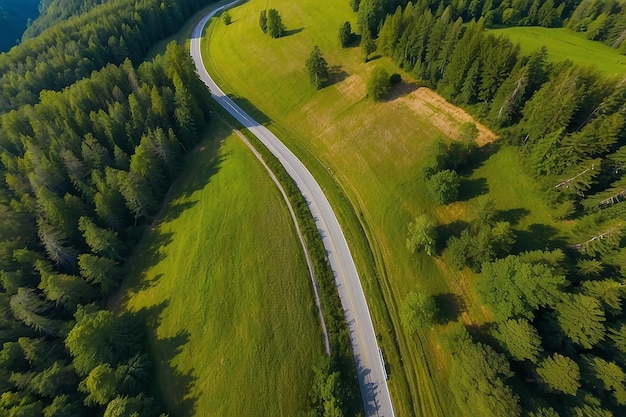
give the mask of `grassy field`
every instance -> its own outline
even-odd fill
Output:
[[[544,46],[548,49],[549,59],[553,62],[561,62],[569,59],[575,63],[584,66],[593,66],[608,76],[622,76],[626,71],[626,56],[620,54],[614,49],[604,44],[586,39],[583,33],[574,32],[564,28],[522,27],[513,27],[501,29],[490,30],[490,33],[506,35],[514,42],[520,42],[522,52],[527,54]]]
[[[462,409],[450,400],[447,385],[447,360],[438,343],[438,333],[447,331],[445,325],[420,335],[404,334],[399,322],[399,308],[409,290],[417,290],[436,295],[443,300],[460,300],[459,304],[449,303],[448,317],[476,326],[489,321],[489,315],[478,302],[472,287],[473,275],[449,268],[442,259],[410,254],[405,248],[406,224],[423,211],[432,212],[443,225],[470,218],[473,200],[488,192],[503,216],[514,222],[521,238],[520,249],[539,245],[529,236],[539,225],[556,240],[565,227],[551,219],[533,181],[524,175],[517,156],[513,150],[505,147],[482,152],[481,160],[465,174],[464,201],[436,208],[427,197],[421,173],[426,149],[436,135],[455,140],[462,123],[471,119],[465,112],[448,104],[429,90],[420,87],[403,74],[405,80],[383,103],[374,103],[365,98],[365,80],[374,66],[383,65],[391,72],[399,70],[383,57],[365,63],[359,48],[342,49],[338,46],[337,33],[341,23],[349,19],[356,28],[356,17],[346,2],[303,0],[299,2],[253,0],[230,11],[234,22],[227,26],[216,18],[206,31],[211,41],[203,46],[206,63],[235,100],[275,132],[302,158],[327,192],[345,230],[361,275],[378,334],[391,370],[389,382],[397,415],[446,416],[463,415]],[[333,70],[331,85],[317,92],[310,86],[304,63],[314,45],[318,45]],[[287,37],[275,39],[263,34],[258,26],[259,11],[267,7],[278,9],[287,28]],[[492,142],[495,136],[481,126],[480,144]]]
[[[122,305],[125,310],[140,313],[147,318],[151,350],[156,360],[160,389],[172,416],[179,417],[216,415],[221,416],[296,416],[306,408],[313,366],[323,354],[323,342],[304,256],[285,203],[265,170],[243,143],[223,125],[214,123],[211,128],[214,134],[188,155],[185,170],[172,189],[161,216],[128,263],[133,267],[125,284]]]

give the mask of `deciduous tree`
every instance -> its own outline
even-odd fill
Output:
[[[372,71],[368,79],[366,87],[367,89],[367,96],[375,101],[380,101],[390,88],[389,73],[382,67],[375,67]]]
[[[406,330],[411,333],[427,329],[433,326],[438,313],[437,306],[433,297],[417,292],[410,292],[405,299],[402,305],[401,312],[401,316],[402,322]]]
[[[408,224],[408,235],[406,241],[406,248],[413,254],[416,250],[425,252],[431,256],[435,254],[437,237],[434,220],[428,214],[422,214],[413,221]]]
[[[267,33],[273,38],[277,38],[283,36],[285,31],[285,27],[282,21],[282,19],[279,13],[276,9],[269,9],[267,12]]]

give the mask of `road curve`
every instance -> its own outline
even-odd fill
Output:
[[[213,98],[245,127],[259,139],[281,163],[300,189],[308,203],[322,237],[334,275],[350,332],[350,336],[364,408],[365,416],[394,417],[394,412],[386,381],[386,375],[371,318],[358,274],[346,240],[338,221],[322,189],[302,162],[271,132],[248,115],[227,96],[222,91],[208,73],[203,63],[200,45],[203,30],[210,18],[216,13],[237,3],[237,0],[206,14],[193,29],[190,47],[190,52],[200,77],[210,90]]]

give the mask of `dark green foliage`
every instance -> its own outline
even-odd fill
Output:
[[[69,333],[65,341],[66,346],[73,357],[74,366],[80,375],[88,375],[95,368],[103,364],[116,365],[128,359],[139,349],[142,336],[137,323],[129,316],[116,317],[112,312],[102,310],[89,313],[85,308],[79,308],[76,314],[76,324]]]
[[[583,356],[583,370],[582,368],[583,379],[587,380],[593,386],[597,386],[600,392],[604,391],[611,393],[616,403],[620,405],[626,405],[626,374],[622,368],[614,362],[610,362],[595,356]]]
[[[382,67],[375,67],[372,71],[368,79],[366,87],[367,97],[372,99],[375,101],[380,101],[389,90],[390,89],[389,76],[388,72]]]
[[[391,86],[401,83],[402,79],[400,74],[396,73],[393,73],[390,77],[389,81]]]
[[[376,42],[365,32],[366,33],[361,36],[361,47],[364,54],[364,58],[366,63],[369,61],[369,57],[377,48]]]
[[[22,36],[22,40],[33,38],[39,36],[42,32],[58,23],[63,21],[73,16],[82,14],[105,2],[104,0],[44,0],[39,3],[40,14],[28,27]]]
[[[261,12],[260,10],[259,21],[259,25],[263,33],[267,33],[267,12],[266,10],[262,10]]]
[[[50,405],[43,409],[43,413],[44,417],[80,417],[82,410],[82,402],[77,402],[67,395],[61,395],[55,397]]]
[[[448,204],[457,200],[460,186],[460,179],[455,171],[446,169],[433,174],[427,181],[426,185],[430,196],[437,204]]]
[[[146,52],[154,42],[173,33],[186,18],[205,3],[194,0],[166,3],[148,0],[131,3],[119,0],[101,1],[55,0],[43,3],[42,19],[31,26],[30,36],[51,28],[0,56],[0,158],[2,167],[0,202],[0,360],[1,415],[68,417],[102,414],[105,406],[88,407],[78,385],[81,378],[107,363],[116,371],[115,393],[98,397],[94,404],[129,395],[127,404],[149,404],[118,409],[156,416],[160,412],[142,392],[150,385],[151,365],[141,353],[142,334],[137,325],[94,306],[77,307],[93,301],[104,305],[102,298],[118,287],[120,264],[134,243],[127,237],[136,235],[133,216],[153,215],[157,207],[141,196],[161,199],[170,182],[177,176],[182,147],[179,138],[189,150],[197,143],[198,133],[206,128],[205,110],[199,105],[207,96],[185,49],[169,44],[164,55],[151,62],[136,66]],[[135,180],[135,199],[126,178]]]
[[[315,46],[309,57],[306,61],[305,65],[309,74],[311,84],[313,85],[318,89],[322,88],[328,81],[329,73],[328,64],[324,58],[318,46]]]
[[[610,1],[596,1],[585,1],[581,2],[572,14],[570,19],[567,24],[567,27],[575,31],[584,32],[587,38],[600,41],[626,54],[626,47],[624,47],[626,38],[626,5],[622,2],[612,0]]]
[[[286,28],[282,22],[282,19],[279,13],[276,9],[269,9],[267,12],[267,33],[273,38],[277,38],[283,36]]]
[[[103,417],[122,417],[131,416],[154,417],[160,416],[158,410],[153,403],[152,399],[141,394],[141,395],[132,397],[124,396],[119,396],[108,403],[104,412]]]
[[[403,326],[404,326],[408,333],[412,333],[427,329],[433,326],[438,314],[438,309],[433,297],[417,292],[410,292],[403,302],[400,314]]]
[[[471,228],[463,230],[458,238],[454,236],[449,239],[447,243],[447,252],[453,265],[457,268],[469,267],[476,272],[480,271],[482,265],[495,259],[496,257],[505,256],[510,252],[511,248],[515,241],[515,235],[509,223],[507,222],[494,222],[493,217],[484,222],[479,218],[475,222]]]
[[[361,32],[362,36],[367,37],[368,34],[370,38],[377,34],[377,28],[384,16],[384,4],[383,0],[361,0],[358,9],[358,25]]]
[[[339,32],[339,39],[340,45],[344,48],[348,46],[352,43],[354,39],[354,35],[352,31],[351,25],[349,21],[345,21],[340,27]]]

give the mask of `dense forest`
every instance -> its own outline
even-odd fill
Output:
[[[0,112],[16,109],[27,104],[35,104],[39,98],[39,91],[50,90],[58,91],[67,86],[101,68],[108,63],[119,64],[129,58],[134,65],[138,65],[149,48],[157,41],[172,34],[193,12],[204,4],[199,0],[173,1],[163,2],[156,0],[140,0],[133,2],[122,0],[110,0],[90,9],[88,12],[64,20],[44,31],[37,37],[25,40],[19,46],[0,56]],[[45,13],[41,19],[47,19],[49,14]],[[51,5],[48,10],[55,8]]]
[[[476,209],[473,220],[442,244],[444,259],[458,269],[470,268],[476,274],[475,289],[495,321],[481,330],[459,325],[442,339],[452,358],[450,387],[459,405],[471,415],[518,416],[606,416],[626,414],[626,317],[622,308],[626,270],[626,79],[607,79],[592,68],[580,68],[570,62],[549,63],[545,48],[526,56],[507,37],[497,37],[485,31],[485,26],[502,24],[559,26],[564,25],[617,48],[623,48],[626,25],[624,3],[597,1],[570,2],[536,1],[420,1],[403,5],[363,0],[358,10],[361,28],[377,37],[378,51],[452,102],[461,105],[497,131],[506,142],[516,147],[527,171],[537,180],[553,217],[574,225],[568,240],[544,238],[539,248],[519,242],[511,224],[498,216],[492,201],[484,199]],[[449,202],[459,184],[457,172],[470,162],[474,148],[470,140],[450,146],[437,142],[430,165],[424,169],[426,184],[439,204]],[[409,226],[415,231],[432,230],[432,221],[421,218]],[[410,243],[427,251],[433,247],[425,238]],[[380,6],[379,14],[371,13],[373,3]]]
[[[0,415],[7,416],[157,416],[164,411],[149,391],[152,365],[144,349],[142,314],[119,316],[102,308],[120,283],[124,262],[180,169],[182,154],[193,146],[208,123],[207,92],[197,77],[188,53],[173,43],[154,61],[142,63],[143,54],[158,40],[174,32],[202,4],[196,0],[161,3],[146,1],[71,2],[59,0],[48,5],[30,35],[35,36],[0,56],[1,91],[0,106],[0,161],[3,180],[0,184],[0,374]]]

